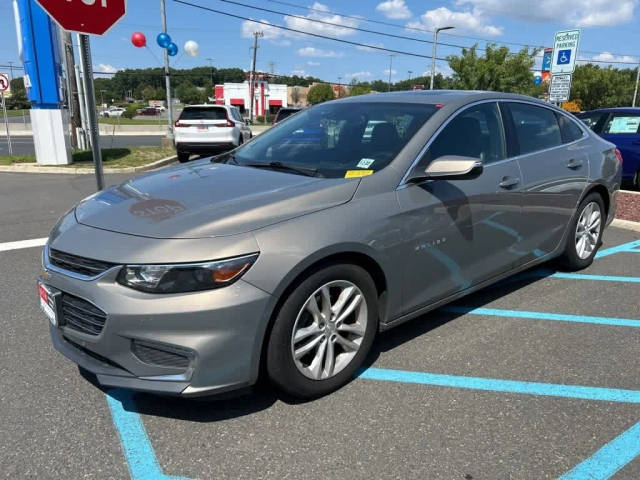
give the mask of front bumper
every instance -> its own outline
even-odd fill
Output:
[[[79,279],[47,267],[45,259],[45,268],[40,281],[64,293],[86,300],[107,314],[104,326],[99,334],[93,335],[81,332],[69,325],[51,326],[50,331],[54,347],[68,358],[95,375],[100,385],[175,395],[192,396],[216,394],[253,385],[257,378],[257,370],[266,320],[265,313],[270,297],[267,293],[241,280],[228,287],[210,291],[163,295],[139,292],[116,283],[117,267],[92,280]],[[178,351],[189,359],[187,367],[149,362],[149,358],[141,359],[134,348],[141,344],[154,347],[161,351]]]

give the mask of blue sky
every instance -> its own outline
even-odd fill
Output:
[[[441,34],[440,42],[469,46],[477,41],[482,47],[487,41],[460,37],[467,36],[495,41],[550,46],[555,31],[579,26],[582,30],[579,58],[609,61],[636,61],[640,57],[639,0],[536,0],[459,0],[437,1],[401,0],[324,0],[317,2],[301,0],[284,0],[288,5],[268,0],[237,0],[243,3],[325,21],[332,25],[315,23],[302,19],[258,11],[216,0],[188,0],[193,3],[274,24],[358,42],[431,56],[431,44],[352,31],[339,26],[344,25],[431,40],[432,34],[418,30],[432,30],[435,26],[452,25],[454,36]],[[389,58],[386,53],[284,31],[268,25],[260,25],[183,5],[167,0],[168,31],[181,49],[185,41],[194,40],[200,44],[200,54],[194,58],[181,54],[175,57],[174,66],[184,68],[209,64],[208,58],[213,58],[214,66],[250,68],[251,32],[258,29],[264,32],[258,53],[258,69],[268,71],[272,61],[275,73],[313,75],[328,81],[350,81],[354,76],[359,80],[388,79]],[[155,43],[155,37],[160,31],[159,0],[128,0],[128,14],[104,36],[92,38],[93,62],[96,69],[106,70],[160,66],[161,50]],[[11,61],[18,62],[11,0],[0,0],[0,65]],[[422,74],[430,69],[430,59],[399,55],[393,57],[392,73],[394,81]],[[134,31],[141,31],[147,35],[149,49],[135,49],[128,40]],[[399,27],[371,23],[361,19],[340,17],[331,11],[395,24]],[[459,47],[439,46],[438,57],[459,53]],[[447,73],[447,63],[440,61],[437,69]],[[314,9],[297,8],[292,5]]]

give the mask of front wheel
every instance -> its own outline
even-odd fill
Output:
[[[585,268],[591,264],[600,245],[605,220],[604,215],[605,210],[602,198],[598,193],[591,193],[581,202],[577,210],[577,214],[572,221],[565,246],[565,250],[560,259],[563,266],[569,270],[579,270]]]
[[[267,372],[272,382],[283,391],[298,398],[316,398],[334,391],[347,383],[362,364],[369,351],[378,327],[378,301],[376,287],[369,274],[359,266],[347,264],[338,264],[327,267],[312,274],[290,293],[279,310],[267,344]]]

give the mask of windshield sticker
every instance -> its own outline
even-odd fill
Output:
[[[362,168],[366,169],[370,167],[374,162],[376,160],[369,158],[362,158],[358,164],[357,165],[358,168]]]
[[[344,178],[354,178],[367,176],[372,174],[375,172],[372,170],[347,170]]]

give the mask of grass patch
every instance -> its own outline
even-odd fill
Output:
[[[114,117],[99,117],[99,123],[103,124],[116,125],[167,125],[167,119],[132,119],[121,117],[118,118]]]
[[[7,116],[10,117],[19,116],[23,116],[23,114],[29,116],[29,109],[18,109],[16,110],[7,110]]]
[[[104,166],[113,168],[132,167],[142,166],[175,154],[174,148],[170,147],[127,147],[123,148],[102,149],[102,158]],[[72,154],[73,162],[71,165],[59,165],[63,167],[82,167],[93,168],[93,163],[92,152],[90,151],[76,151]],[[35,163],[36,160],[34,155],[26,155],[16,156],[0,155],[0,165],[7,165],[19,163]]]

